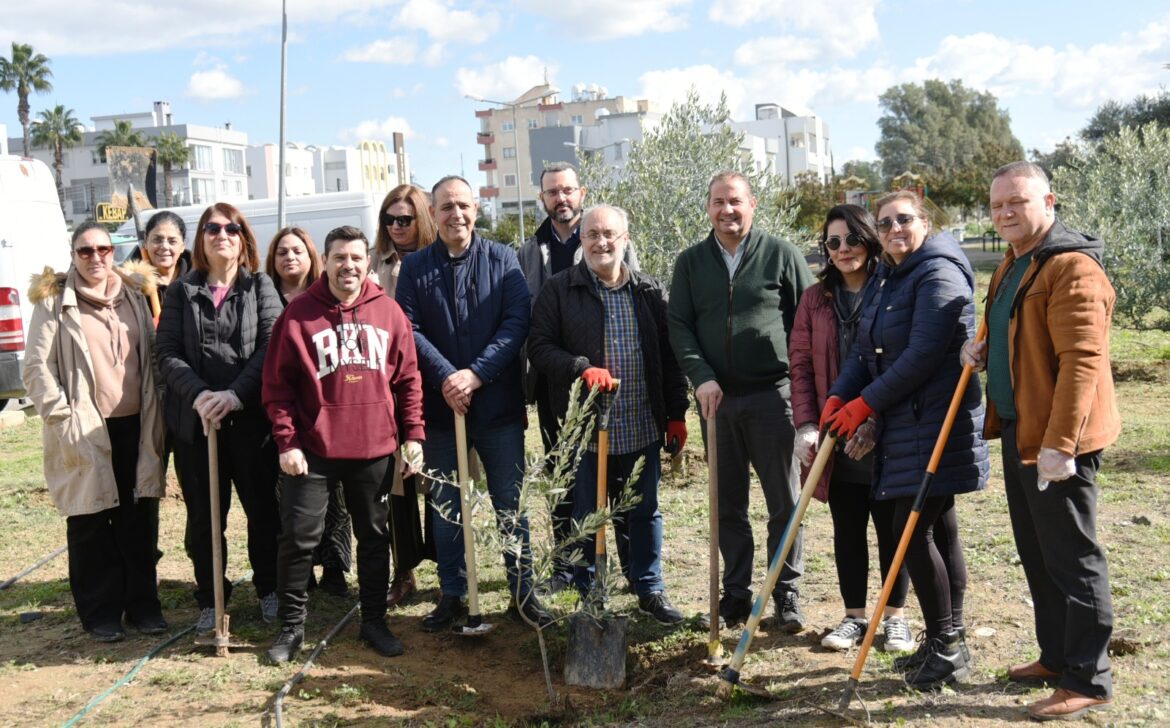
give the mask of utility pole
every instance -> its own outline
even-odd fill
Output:
[[[286,151],[285,132],[286,104],[287,78],[287,0],[282,0],[281,70],[279,123],[278,180],[278,191],[277,224],[278,230],[285,227],[285,155]]]

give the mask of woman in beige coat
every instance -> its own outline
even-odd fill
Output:
[[[144,263],[128,270],[113,267],[113,247],[108,232],[98,223],[84,223],[72,235],[72,265],[66,273],[45,272],[33,279],[28,298],[34,304],[22,380],[43,422],[44,475],[52,501],[66,519],[70,586],[82,626],[96,639],[107,642],[123,639],[122,618],[145,635],[168,631],[157,593],[155,555],[147,520],[164,491],[161,460],[163,429],[153,361],[153,322],[145,296],[153,285],[153,269]]]

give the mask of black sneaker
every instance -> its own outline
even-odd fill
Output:
[[[169,629],[169,625],[161,614],[158,614],[128,621],[140,633],[146,635],[156,635],[166,633]]]
[[[462,597],[456,596],[443,595],[432,612],[422,620],[421,627],[422,631],[434,633],[447,630],[457,621],[467,617],[467,606]]]
[[[521,600],[521,605],[518,609],[515,601],[510,605],[506,614],[511,619],[529,624],[530,622],[536,624],[538,628],[543,629],[553,624],[555,620],[550,613],[546,611],[534,593]]]
[[[553,575],[548,581],[537,588],[537,592],[542,596],[550,596],[555,595],[569,588],[572,584],[572,573],[559,572]]]
[[[359,638],[379,654],[386,657],[394,657],[404,654],[404,648],[402,643],[390,630],[383,619],[362,621],[359,634]]]
[[[302,647],[304,636],[303,625],[284,625],[276,639],[266,653],[270,661],[275,664],[283,664],[288,662],[299,653]]]
[[[798,603],[799,593],[795,588],[783,592],[779,595],[774,597],[775,609],[775,626],[782,631],[792,634],[798,633],[804,629],[804,616]]]
[[[719,601],[719,623],[720,629],[729,626],[733,627],[741,625],[747,621],[750,616],[752,608],[752,602],[750,598],[742,598],[726,594]],[[699,621],[703,630],[710,630],[710,616],[709,612],[701,615]]]
[[[96,641],[108,643],[122,641],[125,637],[125,633],[120,624],[113,623],[107,624],[99,624],[87,630]]]
[[[915,640],[918,646],[913,653],[896,658],[893,662],[894,669],[904,673],[917,668],[924,662],[929,652],[930,642],[924,630],[918,632]]]
[[[963,654],[959,635],[955,630],[927,640],[928,650],[925,660],[919,667],[906,673],[905,680],[908,685],[920,690],[933,690],[950,683],[964,681],[970,676],[970,669]]]
[[[639,598],[638,602],[640,611],[652,617],[660,624],[670,626],[679,624],[685,620],[684,614],[672,604],[664,591],[658,591]]]
[[[348,596],[348,585],[346,580],[345,573],[342,569],[335,567],[325,567],[319,585],[321,590],[327,594],[339,597],[344,597]]]

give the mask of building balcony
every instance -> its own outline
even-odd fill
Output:
[[[493,186],[489,187],[481,186],[479,189],[479,198],[494,198],[499,197],[500,192],[499,188]]]
[[[474,112],[476,118],[491,118],[493,111],[490,109],[481,109]]]
[[[497,169],[498,165],[497,160],[489,158],[488,159],[480,160],[478,166],[479,171],[488,171]]]
[[[546,104],[541,103],[537,105],[538,111],[543,112],[564,110],[564,102],[556,102],[558,103]]]
[[[495,137],[493,132],[479,132],[477,135],[477,143],[487,145],[493,144],[495,141]]]

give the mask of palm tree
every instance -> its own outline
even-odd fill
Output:
[[[0,57],[0,89],[6,92],[17,91],[18,97],[18,117],[23,130],[23,155],[28,157],[30,145],[30,107],[28,99],[30,92],[47,92],[52,90],[50,79],[52,75],[47,56],[34,52],[31,45],[12,42],[12,59]]]
[[[116,120],[114,129],[103,131],[96,135],[95,141],[101,162],[106,162],[106,151],[108,147],[148,147],[145,136],[140,131],[134,130],[130,121],[124,120]]]
[[[73,147],[82,141],[82,127],[72,111],[59,104],[53,109],[39,112],[39,121],[33,122],[31,132],[31,138],[34,145],[53,149],[53,165],[59,197],[64,211],[65,197],[62,175],[64,149]]]
[[[153,140],[153,145],[156,151],[156,159],[163,169],[165,205],[169,207],[173,205],[172,169],[187,164],[190,158],[191,151],[183,139],[173,132],[169,132],[160,135]]]

